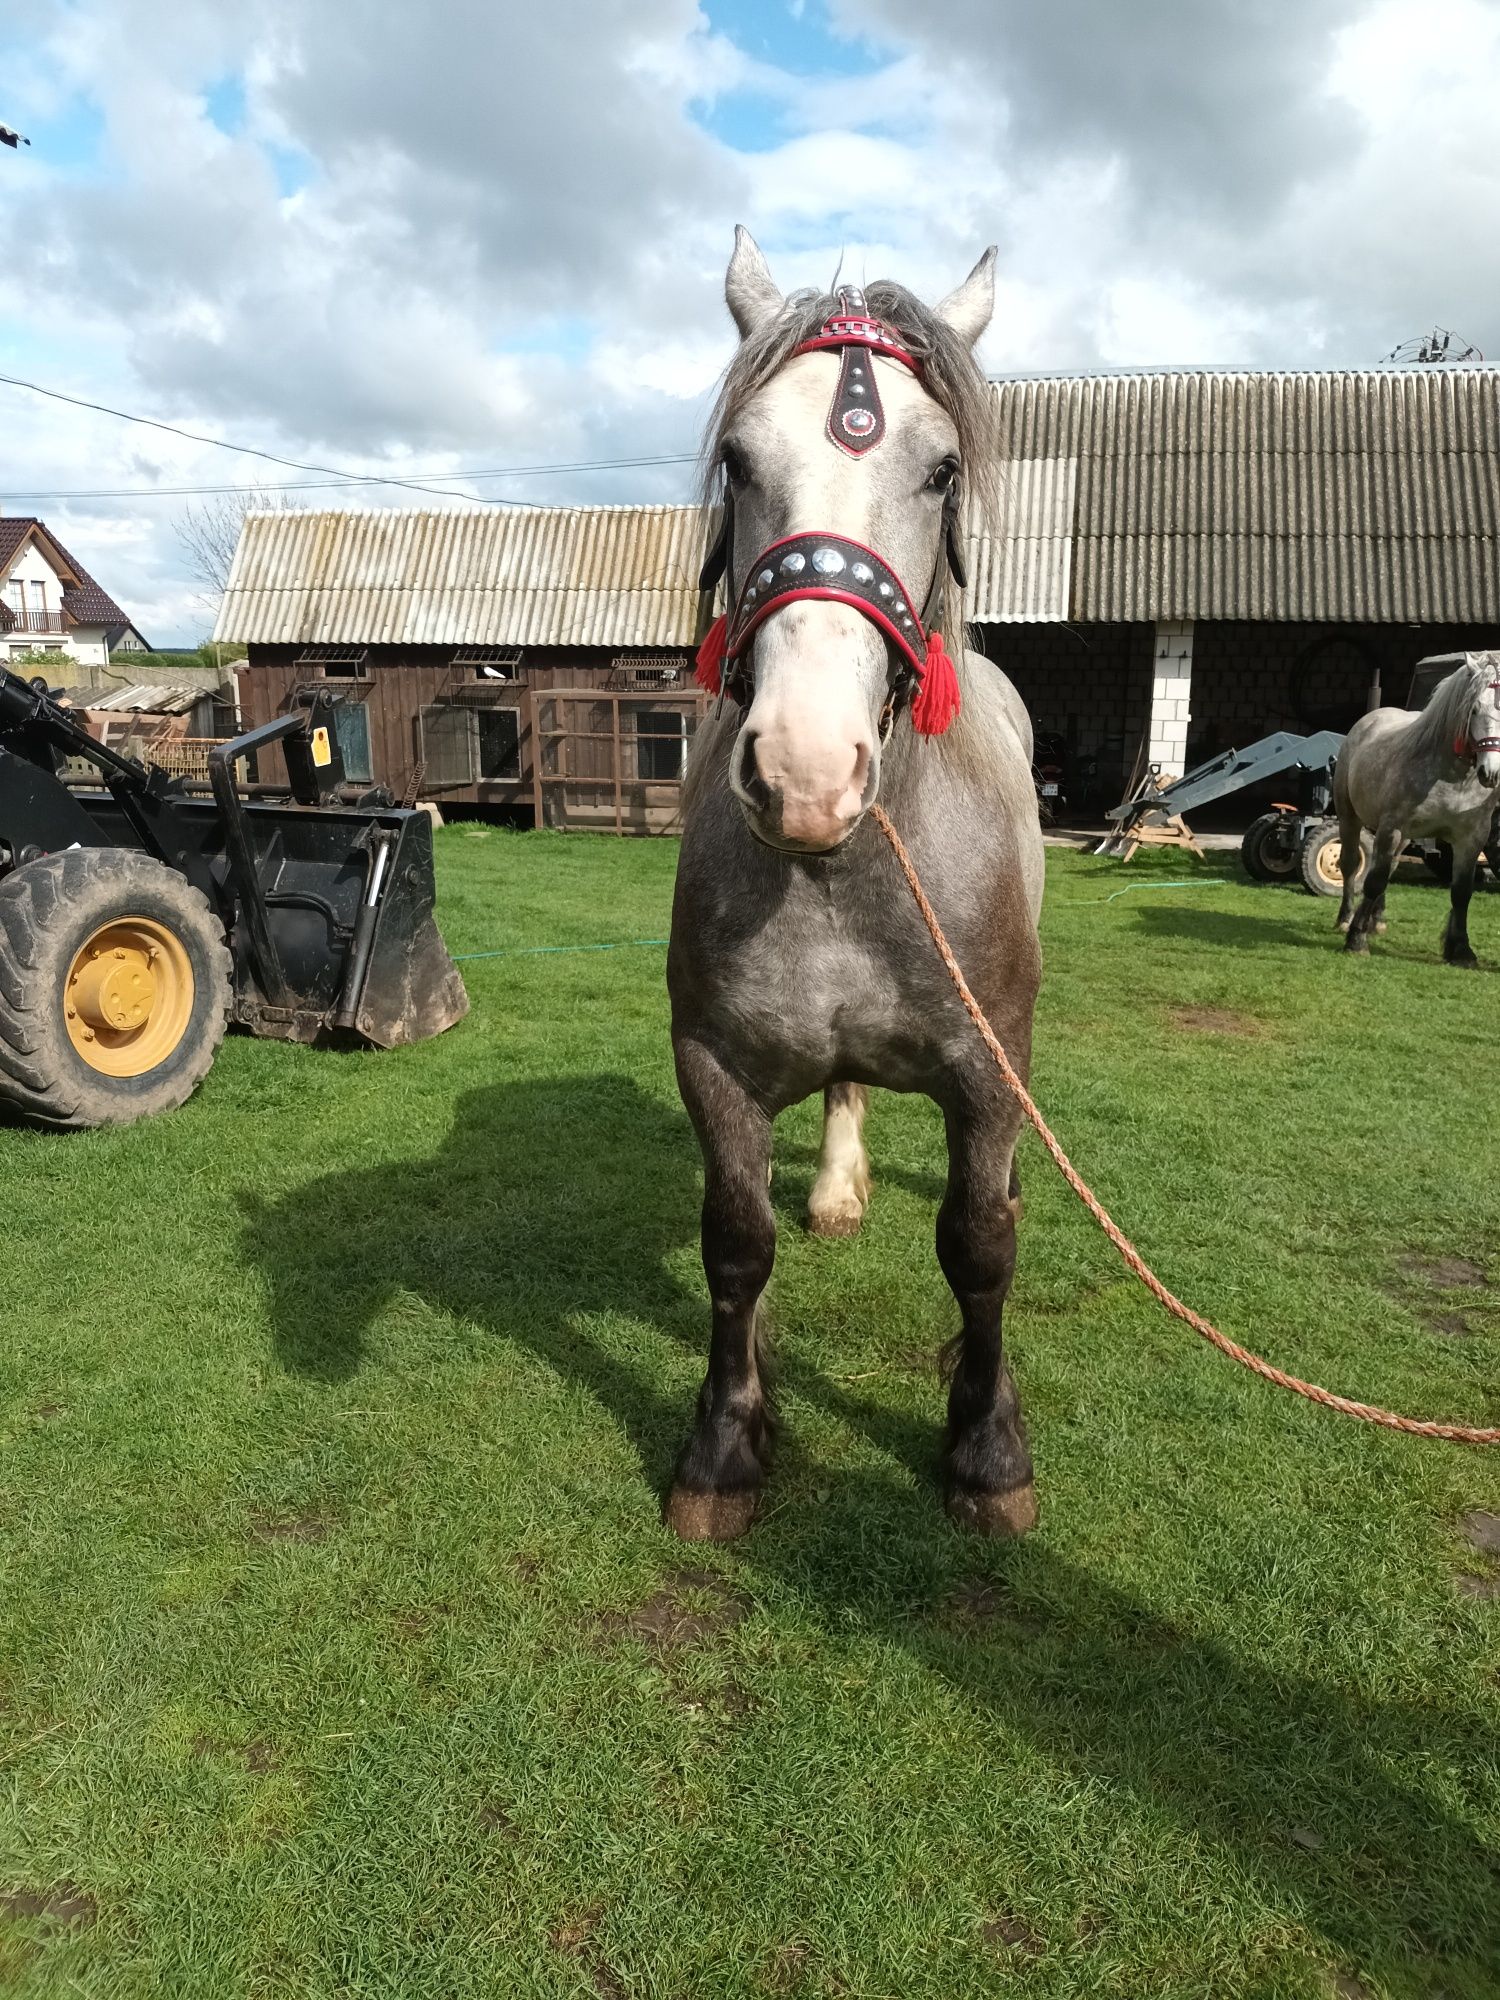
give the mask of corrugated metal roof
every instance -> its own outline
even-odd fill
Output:
[[[1500,618],[1500,371],[1483,369],[1281,374],[1181,372],[1011,380],[994,385],[1006,502],[1000,532],[971,545],[969,616],[977,620],[1146,621],[1165,617],[1470,623]],[[214,636],[249,643],[688,646],[694,633],[704,530],[696,508],[634,507],[253,514],[248,515]]]
[[[414,510],[247,514],[214,636],[221,641],[276,644],[687,646],[694,641],[698,574],[705,554],[703,516],[693,507],[654,506],[554,509]],[[1068,616],[1068,529],[1074,505],[1073,466],[1068,460],[1009,466],[1003,531],[971,549],[971,590],[984,618],[1059,619]]]
[[[136,684],[119,689],[84,686],[65,690],[70,703],[76,708],[175,715],[187,713],[201,701],[211,698],[213,690],[202,687],[176,687],[151,684]]]
[[[366,644],[683,645],[693,637],[697,601],[696,578],[704,556],[702,517],[694,507],[631,507],[248,514],[214,635],[217,639],[267,643],[357,642]]]
[[[1009,381],[996,385],[1002,454],[1074,461],[1077,468],[1069,613],[1075,620],[1132,621],[1162,617],[1439,622],[1482,621],[1500,616],[1500,370],[1431,370],[1332,373],[1170,373]]]
[[[1002,467],[1000,533],[969,540],[969,617],[980,622],[1065,621],[1069,615],[1072,527],[1076,493],[1076,461],[1068,457],[1013,458]]]

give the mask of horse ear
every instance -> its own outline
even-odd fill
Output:
[[[989,324],[994,308],[994,269],[997,253],[996,245],[987,248],[966,279],[936,306],[935,312],[956,334],[972,347]]]
[[[726,272],[725,299],[743,339],[781,312],[785,300],[773,280],[763,255],[754,239],[742,225],[736,225],[735,247]]]

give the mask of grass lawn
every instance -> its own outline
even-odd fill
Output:
[[[334,1055],[234,1038],[194,1102],[155,1124],[71,1138],[0,1131],[0,1994],[452,2000],[498,1996],[1105,1996],[1210,2000],[1500,1994],[1500,1542],[1500,1455],[1398,1437],[1317,1411],[1239,1372],[1152,1306],[1029,1139],[1011,1351],[1032,1432],[1043,1525],[1021,1546],[976,1544],[947,1526],[934,1491],[938,1348],[957,1323],[930,1246],[943,1165],[939,1118],[924,1102],[877,1096],[868,1125],[877,1191],[861,1240],[825,1244],[800,1230],[818,1125],[810,1105],[782,1120],[774,1191],[783,1233],[772,1297],[785,1431],[765,1519],[743,1545],[701,1553],[667,1541],[657,1511],[701,1375],[707,1310],[697,1251],[698,1160],[671,1078],[661,947],[674,846],[452,827],[438,837],[443,926],[466,964],[473,1014],[443,1041],[390,1055]],[[1437,963],[1444,893],[1415,880],[1392,891],[1390,932],[1364,964],[1339,957],[1331,904],[1241,880],[1230,856],[1196,869],[1169,855],[1119,865],[1052,853],[1035,1089],[1068,1148],[1170,1285],[1246,1343],[1325,1385],[1421,1414],[1500,1420],[1500,1216],[1495,1098],[1500,896],[1475,901],[1476,976]]]

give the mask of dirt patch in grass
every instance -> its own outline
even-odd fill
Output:
[[[1456,1588],[1461,1596],[1482,1601],[1500,1600],[1500,1573],[1490,1574],[1464,1573],[1456,1579]]]
[[[256,1510],[250,1515],[249,1535],[251,1540],[264,1544],[285,1543],[315,1543],[327,1540],[334,1524],[324,1510],[315,1509],[296,1516],[275,1515],[263,1510]]]
[[[980,1928],[985,1944],[1033,1958],[1045,1954],[1046,1946],[1044,1938],[1023,1919],[1012,1913],[1001,1913],[986,1920]]]
[[[594,1939],[603,1911],[603,1904],[595,1904],[572,1916],[563,1918],[549,1933],[549,1941],[555,1950],[580,1962],[589,1976],[595,1993],[603,2000],[626,2000],[626,1989],[621,1979],[594,1946]]]
[[[191,1748],[193,1757],[204,1760],[230,1758],[238,1760],[249,1774],[260,1776],[267,1775],[279,1767],[281,1759],[275,1747],[263,1739],[253,1739],[242,1746],[228,1745],[206,1734],[200,1734],[194,1737]]]
[[[1334,1976],[1332,1990],[1338,2000],[1377,2000],[1375,1993],[1353,1974],[1339,1973]]]
[[[445,1600],[429,1606],[415,1607],[394,1615],[393,1624],[398,1634],[404,1639],[414,1642],[424,1639],[439,1625],[451,1617],[453,1606]]]
[[[970,1580],[956,1586],[937,1607],[938,1622],[950,1631],[967,1634],[996,1632],[1034,1638],[1045,1629],[1045,1620],[1036,1612],[1021,1606],[1004,1586],[988,1581]]]
[[[57,1419],[65,1413],[63,1404],[53,1401],[47,1401],[37,1406],[33,1412],[34,1418],[40,1421],[51,1421]]]
[[[632,1636],[643,1641],[660,1656],[702,1645],[737,1625],[751,1609],[748,1597],[712,1571],[684,1568],[670,1573],[655,1592],[631,1613],[602,1613],[595,1628],[604,1637]]]
[[[1490,1282],[1483,1268],[1466,1258],[1450,1254],[1433,1255],[1425,1252],[1408,1252],[1397,1258],[1398,1267],[1403,1273],[1440,1289],[1473,1288],[1487,1287]]]
[[[1468,1321],[1460,1312],[1432,1312],[1419,1315],[1429,1331],[1444,1339],[1464,1339],[1470,1337],[1472,1330]]]
[[[98,1920],[98,1905],[94,1896],[74,1883],[64,1882],[45,1889],[24,1888],[0,1892],[0,1916],[16,1919],[43,1919],[70,1929],[88,1928]]]
[[[1252,1017],[1233,1009],[1182,1005],[1169,1010],[1169,1017],[1174,1025],[1182,1031],[1229,1035],[1244,1038],[1258,1038],[1265,1033],[1264,1024]]]
[[[1500,1558],[1500,1513],[1482,1509],[1470,1509],[1462,1515],[1458,1524],[1461,1532],[1474,1548],[1487,1555]]]

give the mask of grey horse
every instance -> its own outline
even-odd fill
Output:
[[[704,1155],[702,1252],[713,1314],[707,1376],[667,1506],[667,1522],[683,1539],[730,1539],[755,1515],[772,1439],[761,1318],[776,1247],[769,1183],[773,1120],[782,1109],[822,1091],[826,1128],[809,1220],[824,1235],[856,1232],[870,1188],[861,1131],[870,1084],[928,1095],[945,1116],[950,1177],[937,1219],[937,1255],[962,1317],[953,1357],[942,1481],[950,1514],[983,1533],[1022,1533],[1036,1519],[1031,1458],[1002,1344],[1002,1308],[1013,1276],[1019,1195],[1013,1164],[1020,1115],[958,999],[869,810],[878,795],[907,846],[975,992],[1021,1074],[1026,1074],[1041,964],[1036,930],[1044,877],[1028,714],[996,666],[955,646],[960,711],[945,730],[925,734],[906,641],[920,592],[961,619],[959,550],[944,564],[961,485],[977,507],[996,481],[990,395],[971,353],[993,310],[993,251],[934,309],[889,282],[855,295],[782,297],[751,237],[739,230],[725,292],[742,340],[723,383],[708,442],[709,477],[733,510],[727,598],[754,636],[725,671],[723,704],[696,740],[687,785],[668,965],[676,1075]],[[746,605],[801,553],[851,594],[797,590],[754,617]],[[863,348],[840,344],[867,312]]]
[[[1487,844],[1500,793],[1500,652],[1475,653],[1439,684],[1421,712],[1382,707],[1363,716],[1352,727],[1336,762],[1334,800],[1341,833],[1340,870],[1345,883],[1338,921],[1350,952],[1368,953],[1370,932],[1383,928],[1384,903],[1390,875],[1407,841],[1417,838],[1445,840],[1452,850],[1451,910],[1443,935],[1443,956],[1447,963],[1470,967],[1477,963],[1468,938],[1467,917],[1478,855]],[[1361,832],[1367,829],[1375,838],[1360,905],[1355,909],[1356,882],[1362,861]]]

